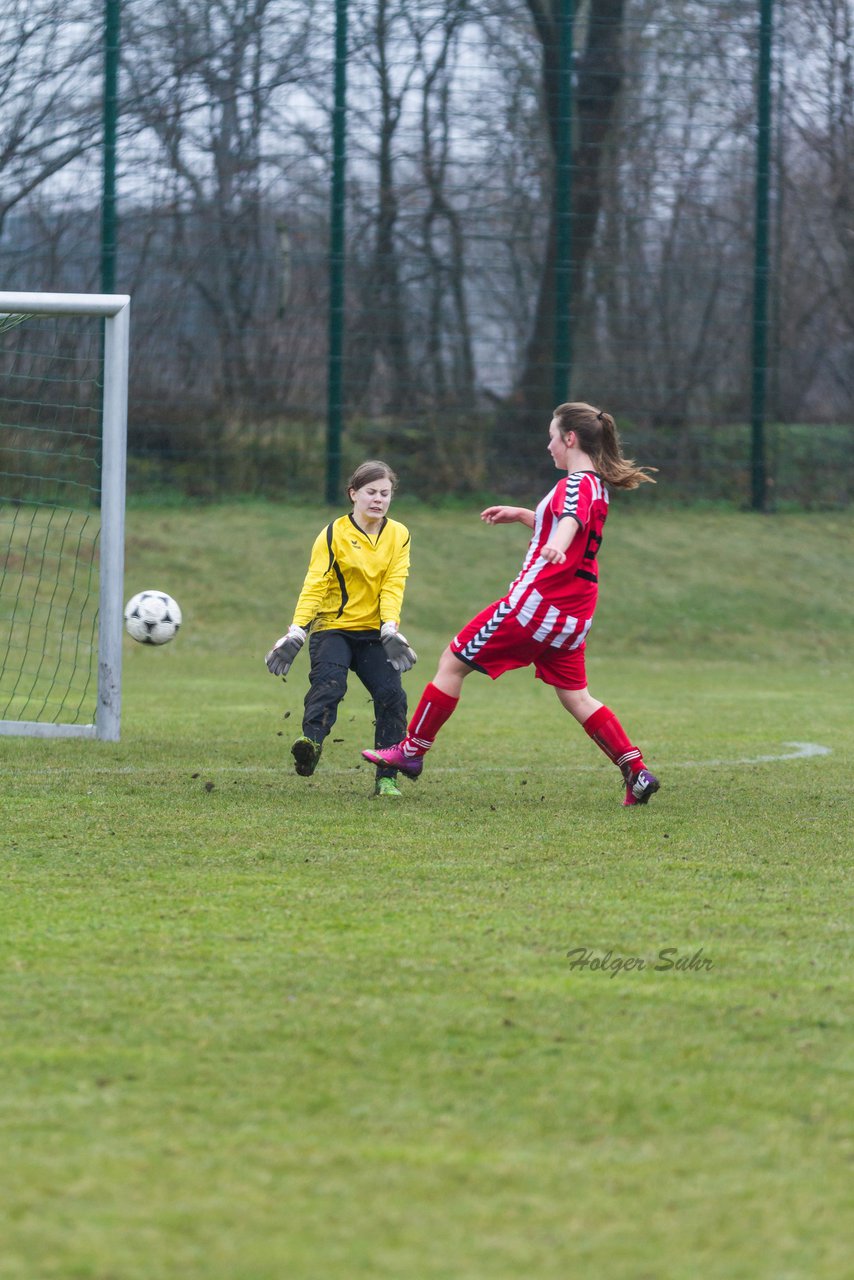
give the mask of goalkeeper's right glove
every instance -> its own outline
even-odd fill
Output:
[[[287,633],[278,639],[272,649],[265,657],[265,662],[271,674],[278,676],[285,676],[289,670],[294,659],[305,642],[306,634],[305,629],[293,623],[289,628]]]

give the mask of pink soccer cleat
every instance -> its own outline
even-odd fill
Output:
[[[367,760],[375,765],[394,768],[413,780],[421,774],[423,767],[423,757],[408,755],[402,750],[402,744],[398,743],[390,747],[363,750],[361,754]]]
[[[627,772],[626,777],[626,794],[622,805],[629,806],[648,803],[650,797],[660,789],[660,781],[650,772],[645,768],[635,772]]]

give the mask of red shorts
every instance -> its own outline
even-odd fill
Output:
[[[566,616],[550,619],[550,613],[557,614],[557,610],[547,611],[543,617],[526,617],[505,597],[486,608],[468,623],[450,643],[451,652],[468,665],[496,679],[507,671],[533,665],[537,678],[554,687],[572,690],[584,689],[587,685],[585,665],[585,638],[592,622]]]

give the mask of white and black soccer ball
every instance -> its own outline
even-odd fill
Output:
[[[182,623],[182,615],[180,607],[172,597],[161,591],[147,590],[134,595],[128,602],[125,608],[124,615],[126,630],[133,639],[143,644],[162,645],[173,640]]]

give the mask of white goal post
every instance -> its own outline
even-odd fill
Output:
[[[14,353],[0,345],[0,551],[0,611],[6,640],[0,634],[0,681],[10,669],[0,713],[0,734],[58,738],[79,737],[118,741],[120,734],[130,297],[122,295],[0,292],[0,337],[20,336]],[[74,380],[81,362],[69,353],[69,336],[62,336],[66,317],[89,317],[104,324],[87,322],[89,350],[85,389],[86,433],[76,426],[83,414],[75,399]],[[61,386],[48,407],[25,391],[36,369],[43,387]],[[30,345],[26,341],[27,325],[44,326]],[[68,679],[79,683],[72,699],[62,692]],[[90,472],[82,483],[78,474],[84,452]],[[60,338],[44,337],[50,325],[56,325]],[[47,366],[54,359],[61,374],[54,378]],[[41,555],[48,566],[42,574],[36,563]],[[79,531],[86,523],[86,541]]]

